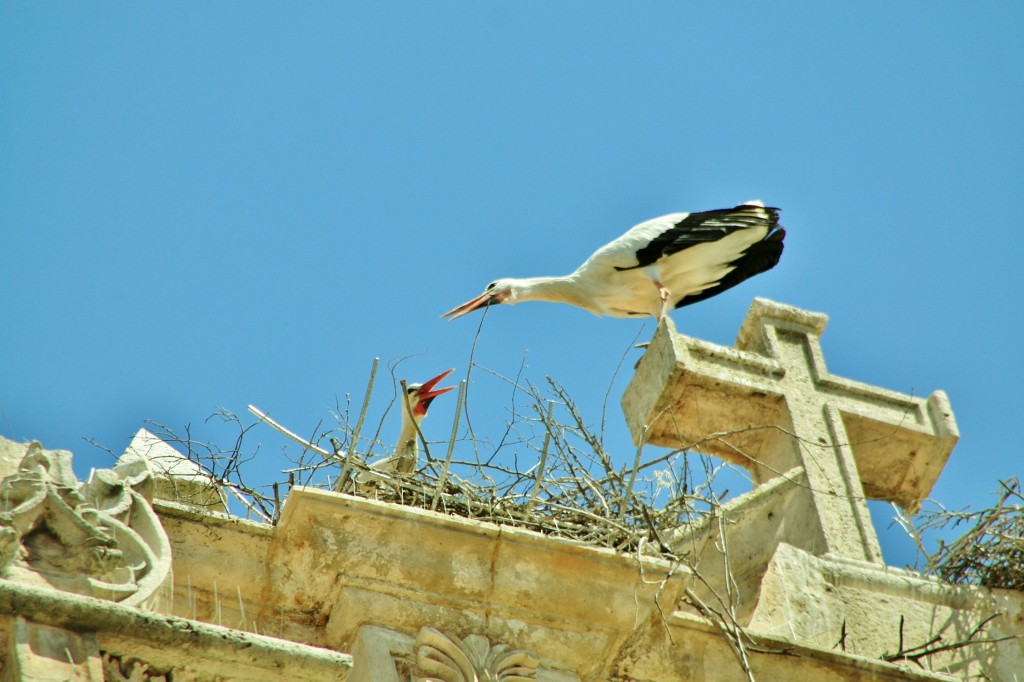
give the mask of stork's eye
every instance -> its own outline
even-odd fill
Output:
[[[491,283],[486,287],[485,291],[489,291],[495,288],[497,284],[497,281]]]
[[[412,395],[414,394],[419,390],[420,386],[419,384],[408,385],[406,391],[408,395]]]

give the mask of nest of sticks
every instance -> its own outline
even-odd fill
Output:
[[[908,528],[925,557],[923,570],[954,584],[971,584],[1024,591],[1024,500],[1019,479],[1013,478],[1001,482],[998,499],[994,505],[977,511],[951,511],[941,507],[919,514],[917,524]],[[964,529],[962,535],[950,542],[939,540],[935,552],[925,552],[921,536],[945,529]]]
[[[249,408],[259,421],[246,425],[231,412],[221,411],[215,417],[234,424],[239,431],[233,447],[224,451],[151,421],[158,438],[179,447],[244,508],[244,516],[275,524],[288,488],[300,484],[529,530],[619,551],[673,557],[662,538],[711,514],[725,493],[715,493],[714,476],[725,465],[690,448],[647,454],[642,446],[617,465],[564,389],[548,377],[545,391],[531,384],[515,383],[520,403],[511,409],[506,432],[497,445],[478,441],[466,426],[460,431],[459,415],[464,412],[465,381],[460,387],[451,438],[446,442],[429,443],[421,438],[418,472],[405,476],[373,469],[373,461],[389,452],[376,435],[363,438],[364,419],[377,366],[375,362],[361,413],[353,426],[349,409],[339,409],[333,413],[338,425],[314,438],[303,438],[256,407]],[[271,427],[302,447],[298,455],[288,454],[291,467],[281,470],[288,480],[265,485],[250,485],[245,463],[256,456],[243,445],[249,431],[260,423]],[[405,391],[396,390],[394,404]]]

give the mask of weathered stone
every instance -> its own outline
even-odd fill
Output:
[[[153,487],[148,463],[141,460],[118,465],[112,470],[95,471],[87,482],[79,484],[71,467],[71,452],[44,450],[37,441],[20,448],[6,447],[5,454],[22,455],[17,470],[0,481],[0,575],[4,581],[40,586],[137,605],[158,606],[160,590],[169,579],[171,546],[148,500]],[[96,633],[63,628],[29,618],[29,608],[11,612],[5,680],[100,682],[106,679]]]
[[[803,469],[806,512],[817,519],[817,527],[799,545],[816,554],[828,553],[881,563],[881,553],[866,505],[867,497],[896,501],[912,511],[930,490],[959,436],[948,401],[940,390],[924,400],[829,375],[818,343],[828,317],[757,298],[739,332],[736,348],[726,348],[677,334],[669,318],[662,322],[623,397],[623,408],[635,441],[675,448],[686,447],[719,456],[749,469],[756,486],[799,466]]]
[[[119,464],[126,464],[135,461],[146,461],[152,470],[156,488],[153,496],[166,500],[194,506],[211,511],[227,512],[227,502],[224,490],[197,463],[190,460],[148,430],[143,428],[136,433],[124,454],[119,458]]]
[[[4,667],[4,682],[104,682],[103,668],[96,633],[81,633],[31,622],[20,616],[15,616],[12,620],[8,651]]]
[[[515,682],[579,682],[579,678],[571,672],[541,665],[540,660],[529,652],[511,649],[504,644],[493,644],[484,636],[473,634],[467,635],[464,639],[446,634],[434,628],[422,628],[415,638],[400,632],[374,626],[364,626],[357,632],[353,647],[353,668],[348,682],[433,682],[440,680],[455,682],[475,682],[479,680],[489,680]]]
[[[298,682],[318,682],[322,680],[345,680],[352,665],[352,657],[347,654],[195,620],[150,612],[118,603],[0,579],[0,640],[10,641],[14,618],[19,615],[31,622],[63,630],[96,633],[100,651],[115,657],[145,661],[151,670],[159,672],[173,670],[174,681],[214,681],[277,682],[282,679]]]
[[[291,493],[268,556],[271,574],[263,601],[270,604],[286,602],[322,621],[325,646],[350,648],[359,627],[369,623],[411,633],[427,625],[458,635],[474,633],[515,648],[532,651],[544,659],[559,660],[565,651],[574,651],[581,676],[596,676],[641,624],[671,610],[683,590],[685,569],[675,570],[664,561],[620,555],[612,551],[527,531],[314,489],[296,488]]]
[[[168,579],[171,564],[169,542],[146,497],[151,490],[151,473],[146,462],[140,461],[119,465],[112,470],[94,471],[89,481],[79,485],[71,467],[71,454],[65,451],[45,451],[38,442],[28,445],[17,472],[0,481],[0,573],[5,579],[52,586],[58,589],[135,604],[148,603]]]

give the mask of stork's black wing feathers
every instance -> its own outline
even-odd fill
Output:
[[[737,285],[749,278],[773,268],[778,262],[782,254],[784,246],[785,230],[777,226],[764,239],[752,245],[736,260],[731,264],[735,267],[726,275],[716,285],[696,294],[687,296],[676,302],[675,309],[705,300]],[[776,212],[774,220],[778,221]]]
[[[784,236],[784,231],[778,230],[779,210],[755,205],[741,205],[734,208],[691,213],[685,218],[656,237],[648,244],[635,252],[638,263],[635,267],[644,267],[656,262],[662,258],[698,244],[716,241],[738,230],[767,225],[769,229],[764,241],[773,240],[778,231]],[[782,237],[778,236],[778,253],[770,264],[737,280],[734,284],[775,265],[781,252]],[[746,252],[751,253],[758,245],[756,244]],[[740,260],[746,259],[745,254]]]

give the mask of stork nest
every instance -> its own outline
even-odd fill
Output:
[[[415,480],[394,480],[372,487],[346,487],[344,492],[372,499],[430,510],[475,520],[524,529],[624,552],[669,555],[673,552],[661,537],[707,513],[708,504],[696,495],[681,495],[657,507],[648,502],[651,490],[625,491],[624,483],[630,472],[619,471],[609,476],[595,477],[588,472],[577,476],[553,476],[530,480],[528,471],[519,481],[499,487],[493,485],[481,486],[449,474],[440,493],[435,486],[439,479],[435,463],[419,473]],[[540,494],[531,493],[536,486]]]
[[[950,543],[939,539],[937,551],[927,555],[924,570],[954,584],[976,584],[991,588],[1002,588],[1024,591],[1024,498],[1019,480],[1015,477],[1001,482],[998,500],[993,506],[976,511],[951,511],[940,508],[934,511],[923,512],[919,516],[920,523],[915,532],[918,537],[925,532],[943,529],[966,528],[962,535]]]
[[[225,451],[193,438],[187,427],[183,436],[163,425],[149,422],[159,439],[185,449],[186,456],[244,507],[244,515],[269,523],[277,521],[287,489],[299,484],[525,529],[619,551],[675,558],[668,537],[682,526],[692,524],[713,513],[725,492],[715,493],[714,474],[725,465],[699,453],[682,449],[643,457],[645,450],[639,447],[625,464],[615,464],[598,436],[588,427],[564,389],[549,378],[549,392],[544,396],[532,385],[518,387],[531,403],[514,406],[506,434],[496,446],[479,443],[471,437],[424,445],[418,472],[410,475],[375,471],[369,463],[388,452],[377,438],[360,439],[358,426],[351,429],[347,413],[339,410],[337,427],[312,440],[304,439],[251,406],[261,421],[246,425],[230,411],[222,410],[212,416],[239,429],[233,448]],[[282,450],[295,467],[282,470],[289,480],[265,486],[250,485],[252,474],[244,465],[254,457],[243,443],[250,429],[263,422],[303,446],[297,457],[286,447]],[[377,450],[375,457],[349,453],[367,450]],[[518,469],[521,458],[533,464],[523,472]]]
[[[516,447],[525,449],[533,465],[523,472],[517,468],[518,455],[511,464],[497,464],[493,449],[486,460],[451,459],[427,452],[420,455],[427,462],[415,475],[404,477],[392,474],[383,481],[368,473],[365,464],[350,465],[353,477],[334,486],[346,493],[532,531],[624,552],[675,557],[668,538],[681,526],[694,523],[712,512],[719,502],[712,485],[717,469],[708,457],[684,449],[643,458],[644,448],[639,448],[627,464],[615,465],[600,440],[586,424],[562,386],[548,379],[555,401],[540,398],[534,386],[528,393],[536,398],[530,417],[519,413],[510,428],[517,432]]]

